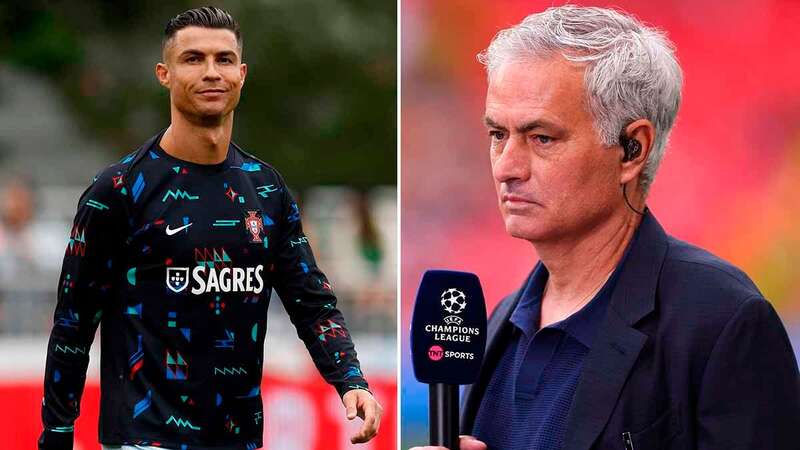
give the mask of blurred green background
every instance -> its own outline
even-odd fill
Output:
[[[396,184],[396,3],[391,1],[350,0],[333,2],[308,0],[268,1],[221,1],[213,4],[230,12],[240,22],[244,44],[244,60],[250,69],[235,119],[234,140],[248,151],[276,166],[296,190],[319,184],[345,184],[360,188]],[[99,140],[113,157],[127,153],[169,123],[168,92],[155,81],[154,66],[160,59],[160,43],[167,20],[179,13],[207,2],[175,1],[15,1],[0,3],[0,63],[49,79],[66,101],[66,107],[79,131]]]

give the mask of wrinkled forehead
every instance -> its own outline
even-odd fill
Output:
[[[231,51],[240,56],[241,52],[234,32],[230,30],[222,28],[210,28],[194,26],[190,26],[179,30],[166,42],[164,50],[165,54],[172,54],[176,55],[187,50],[195,50],[204,53],[210,54]]]
[[[585,66],[568,61],[559,55],[545,58],[529,58],[508,61],[498,66],[489,76],[486,100],[486,116],[496,120],[510,120],[514,117],[538,114],[547,114],[563,120],[574,120],[587,112],[584,80]],[[531,116],[523,119],[530,120]]]

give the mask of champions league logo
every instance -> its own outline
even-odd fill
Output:
[[[451,314],[443,318],[446,324],[462,325],[463,318],[456,316],[465,310],[466,306],[466,297],[464,293],[454,288],[450,288],[441,293],[441,305],[446,313]]]

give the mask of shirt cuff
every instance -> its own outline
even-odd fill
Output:
[[[40,436],[38,443],[38,450],[72,450],[73,448],[74,426],[68,426],[66,427],[49,427],[44,429]]]
[[[348,392],[352,390],[358,390],[356,389],[364,390],[368,392],[374,396],[374,393],[370,390],[366,381],[357,381],[353,382],[344,383],[336,387],[340,397],[342,397]]]

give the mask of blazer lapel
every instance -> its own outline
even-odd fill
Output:
[[[598,331],[596,339],[585,360],[567,421],[563,450],[588,450],[605,427],[617,401],[625,381],[647,339],[646,335],[635,329],[633,325],[653,311],[658,277],[666,254],[667,238],[662,228],[648,210],[641,223],[637,238],[633,243],[610,302],[608,312]]]
[[[647,338],[645,335],[634,329],[628,327],[614,311],[610,311],[605,323],[608,327],[605,333],[599,333],[583,367],[580,380],[573,399],[573,405],[568,418],[563,448],[565,450],[588,450],[604,427],[617,400],[618,395],[627,376]]]

